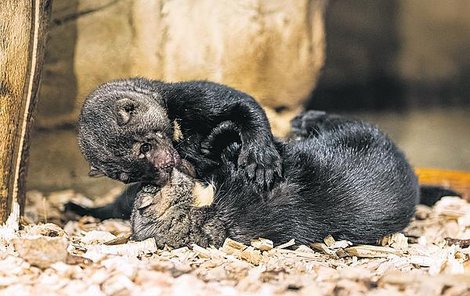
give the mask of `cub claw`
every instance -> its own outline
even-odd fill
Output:
[[[272,186],[276,177],[282,177],[281,168],[281,158],[278,152],[272,144],[271,145],[253,144],[254,145],[249,145],[245,148],[242,147],[242,150],[239,156],[238,165],[240,170],[244,170],[249,180],[253,180],[260,191],[265,189],[269,190]]]

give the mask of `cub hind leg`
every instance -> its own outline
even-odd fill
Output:
[[[326,113],[325,111],[309,110],[310,111],[303,112],[298,115],[291,121],[292,133],[292,138],[304,138],[313,137],[317,136],[322,133],[334,129],[343,124],[355,121],[339,115]]]

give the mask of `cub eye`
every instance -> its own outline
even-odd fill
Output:
[[[140,152],[143,154],[145,154],[149,152],[152,148],[151,144],[147,143],[145,143],[141,145],[140,148]]]

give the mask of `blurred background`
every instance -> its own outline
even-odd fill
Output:
[[[332,110],[353,115],[376,123],[390,135],[406,153],[413,166],[470,170],[470,1],[463,0],[437,1],[408,0],[350,1],[330,1],[326,13],[326,62],[317,87],[308,103],[308,108]]]
[[[83,99],[97,85],[111,79],[140,76],[171,81],[194,79],[208,79],[224,83],[252,94],[266,108],[276,135],[287,135],[290,118],[303,109],[318,109],[351,115],[376,123],[391,136],[404,151],[414,166],[470,170],[470,0],[377,0],[373,1],[319,0],[250,0],[230,1],[208,0],[55,0],[46,53],[46,59],[31,146],[28,188],[49,191],[71,188],[91,196],[101,195],[119,184],[111,180],[87,178],[88,167],[78,150],[75,125]]]

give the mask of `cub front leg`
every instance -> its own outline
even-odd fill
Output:
[[[237,127],[242,146],[238,158],[238,167],[246,174],[249,179],[254,181],[260,189],[268,188],[272,186],[275,174],[281,178],[282,172],[281,158],[274,144],[274,139],[266,115],[260,105],[249,95],[226,86],[214,83],[201,81],[184,82],[167,85],[165,96],[168,109],[168,114],[171,119],[179,119],[183,134],[191,135],[195,133],[207,135],[222,122],[231,120]]]

